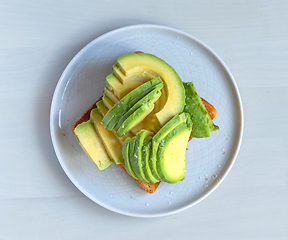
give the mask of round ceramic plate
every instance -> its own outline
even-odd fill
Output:
[[[97,38],[82,49],[71,61],[60,78],[53,97],[50,120],[51,135],[56,154],[63,169],[70,179],[79,190],[89,198],[98,204],[112,211],[126,215],[140,217],[158,217],[178,212],[194,205],[209,195],[222,182],[234,163],[240,146],[243,130],[243,112],[240,96],[235,82],[229,70],[215,52],[202,42],[194,37],[178,30],[156,25],[134,25],[109,32]],[[90,161],[77,142],[71,129],[76,121],[103,93],[106,78],[112,71],[112,66],[121,55],[135,51],[141,51],[153,54],[164,60],[174,68],[185,82],[193,82],[200,96],[215,106],[218,112],[214,123],[220,127],[219,131],[213,132],[209,138],[203,139],[193,139],[188,143],[186,155],[186,167],[185,180],[174,184],[161,183],[155,193],[151,194],[146,192],[121,169],[114,164],[101,171]]]

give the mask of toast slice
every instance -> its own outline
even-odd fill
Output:
[[[214,106],[205,100],[206,99],[201,98],[202,102],[203,103],[205,108],[211,119],[213,121],[217,115],[217,111]]]
[[[86,111],[76,122],[72,128],[72,132],[74,133],[74,129],[75,129],[77,125],[87,121],[90,119],[90,113],[93,109],[97,107],[95,104],[103,98],[101,96],[94,104],[89,107]],[[155,192],[158,187],[160,183],[161,182],[155,183],[150,183],[144,182],[139,179],[137,180],[131,177],[131,178],[137,182],[139,186],[145,190],[147,192],[151,194]],[[205,108],[209,115],[213,121],[217,114],[215,107],[208,102],[202,98],[201,99],[202,101],[205,107]],[[123,164],[119,164],[118,166],[126,172],[125,168]],[[192,138],[188,139],[191,140]]]

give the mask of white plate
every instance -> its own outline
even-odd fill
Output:
[[[87,45],[74,57],[65,70],[60,79],[54,94],[51,109],[50,121],[51,135],[56,154],[63,169],[75,186],[90,199],[109,210],[126,215],[138,217],[158,217],[178,212],[192,206],[207,197],[223,180],[233,165],[240,147],[243,130],[243,112],[240,96],[235,82],[230,72],[222,60],[217,56],[215,52],[202,42],[190,35],[178,30],[156,25],[136,25],[118,29],[107,33],[99,37]],[[186,154],[186,175],[185,180],[176,184],[161,183],[154,195],[147,193],[141,188],[122,170],[114,164],[105,170],[101,171],[90,161],[77,142],[71,130],[74,123],[103,93],[105,82],[105,77],[112,72],[112,66],[120,55],[135,51],[141,51],[153,54],[161,58],[171,65],[178,73],[183,81],[193,81],[200,96],[214,105],[218,111],[218,115],[214,121],[221,129],[212,133],[210,138],[204,139],[193,139],[187,146],[188,150]]]

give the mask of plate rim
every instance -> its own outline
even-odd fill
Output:
[[[166,26],[162,25],[152,24],[137,24],[118,28],[107,32],[97,37],[84,46],[81,50],[77,52],[74,56],[69,62],[65,68],[59,79],[54,91],[51,104],[50,111],[50,134],[52,142],[53,147],[57,157],[57,159],[66,175],[67,175],[70,181],[76,186],[79,191],[91,200],[101,206],[107,209],[116,213],[132,217],[148,218],[157,217],[161,217],[166,216],[180,212],[193,206],[202,201],[218,188],[218,187],[225,179],[232,168],[234,164],[239,153],[242,142],[244,129],[244,117],[243,106],[239,89],[234,78],[232,74],[227,66],[217,53],[206,44],[202,41],[195,37],[181,30]],[[227,169],[224,173],[222,178],[205,194],[196,200],[192,202],[174,210],[169,211],[165,211],[162,213],[150,214],[146,214],[134,213],[130,211],[125,211],[114,207],[101,201],[97,201],[90,196],[89,192],[85,191],[78,183],[62,161],[60,156],[60,152],[59,147],[56,143],[56,138],[54,133],[55,125],[53,117],[54,117],[56,101],[60,87],[66,75],[70,68],[77,60],[82,54],[87,49],[97,41],[99,41],[103,38],[107,38],[110,35],[116,34],[122,31],[127,31],[140,28],[153,29],[160,29],[165,30],[183,35],[193,40],[199,44],[204,48],[217,59],[227,73],[234,88],[237,98],[239,105],[237,110],[240,111],[240,128],[238,133],[239,135],[238,139],[236,138],[238,144],[236,148],[235,153]]]

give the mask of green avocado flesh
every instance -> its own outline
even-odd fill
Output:
[[[214,124],[206,110],[203,104],[201,99],[198,94],[192,82],[187,83],[183,82],[186,94],[184,112],[189,113],[191,117],[191,119],[193,123],[193,128],[191,134],[192,137],[198,138],[202,138],[209,137],[211,133],[212,132],[220,129],[219,128],[219,127],[215,125]]]
[[[152,133],[146,130],[141,130],[141,131],[137,133],[135,143],[133,156],[130,158],[130,162],[133,170],[135,174],[136,174],[138,178],[145,182],[149,182],[143,170],[145,168],[144,163],[145,165],[144,159],[142,159],[142,150],[144,139]]]
[[[145,182],[150,182],[155,183],[160,181],[174,183],[184,179],[185,173],[185,156],[186,148],[192,127],[192,123],[189,114],[183,113],[176,116],[167,123],[160,131],[161,135],[157,135],[158,133],[151,138],[152,133],[146,130],[142,130],[134,137],[129,142],[129,147],[126,146],[127,144],[125,139],[123,148],[123,157],[125,162],[125,167],[130,176],[136,179],[139,179]],[[157,173],[157,177],[155,177],[155,172]],[[154,160],[154,164],[150,163]],[[152,148],[154,143],[154,149]],[[125,155],[127,156],[125,161]],[[127,160],[127,167],[126,165]]]
[[[109,109],[105,106],[103,100],[101,100],[96,103],[97,108],[99,111],[103,119],[104,115],[105,116]],[[114,135],[118,140],[121,144],[122,145],[124,141],[127,137],[133,137],[131,136],[132,134],[128,132],[124,135],[122,137],[118,137],[116,134],[116,130],[114,128],[112,131]]]
[[[141,85],[148,81],[157,77],[157,75],[153,75],[146,72],[143,72],[136,75],[132,75],[125,78],[125,84],[122,84],[118,78],[112,73],[106,77],[106,88],[107,88],[112,91],[118,99],[121,99],[130,92]]]
[[[145,138],[143,144],[141,152],[142,156],[143,166],[143,171],[148,181],[154,183],[159,182],[159,180],[154,177],[150,168],[149,163],[151,151],[152,138],[151,136],[147,136],[149,137]]]
[[[189,138],[192,127],[191,119],[190,121],[189,117],[187,123],[182,123],[173,129],[160,143],[157,153],[157,169],[161,180],[170,183],[175,183],[184,179],[185,175],[185,156],[187,143]]]
[[[110,130],[114,129],[118,122],[121,117],[136,103],[147,94],[155,88],[158,84],[162,83],[162,80],[159,78],[155,78],[143,84],[132,91],[125,96],[107,112],[103,119],[103,125]],[[106,105],[104,99],[103,100],[105,105]],[[108,108],[110,107],[105,106]]]
[[[182,112],[185,102],[185,90],[181,79],[178,74],[171,66],[161,59],[152,54],[144,53],[129,53],[122,56],[117,59],[117,65],[125,77],[137,75],[140,73],[150,72],[154,75],[161,77],[164,84],[163,92],[160,98],[161,105],[158,112],[155,113],[155,117],[159,125],[162,126],[167,122],[174,116]],[[125,83],[125,79],[123,82]]]
[[[125,75],[121,72],[121,69],[116,65],[118,64],[114,64],[112,67],[113,71],[113,73],[122,84],[124,84]]]
[[[187,122],[190,117],[189,118],[189,114],[185,113],[181,113],[181,114],[175,116],[158,131],[152,139],[152,147],[150,159],[149,164],[150,164],[150,168],[152,171],[153,176],[157,179],[160,180],[160,177],[158,173],[156,165],[157,159],[156,152],[157,154],[158,147],[161,141],[176,127],[182,123],[183,123]]]
[[[113,91],[108,89],[106,86],[104,89],[104,94],[115,103],[119,102],[119,101],[118,97],[114,95]]]
[[[122,136],[129,131],[138,124],[153,110],[154,106],[154,105],[152,101],[148,101],[142,105],[126,119],[118,130],[117,129],[116,135],[120,137]]]
[[[161,95],[161,91],[159,90],[163,87],[163,83],[159,83],[161,84],[156,85],[155,89],[153,90],[141,99],[136,103],[134,104],[132,108],[131,108],[119,119],[118,123],[115,128],[117,130],[118,130],[126,119],[142,105],[143,105],[149,101],[152,101],[153,103],[157,101]]]
[[[108,96],[104,94],[102,98],[103,102],[106,108],[107,107],[109,109],[111,109],[115,104]]]
[[[136,137],[133,137],[129,143],[129,148],[128,159],[130,168],[129,170],[131,174],[130,175],[136,179],[140,179],[139,178],[134,170],[132,163],[134,159],[134,150],[136,141]]]
[[[96,105],[99,110],[100,114],[101,112],[102,117],[104,117],[108,111],[109,110],[104,104],[103,100],[101,100],[97,102]]]
[[[74,129],[74,133],[77,140],[84,151],[91,160],[97,167],[98,169],[102,170],[106,168],[112,163],[112,159],[110,158],[103,145],[96,131],[92,122],[88,121],[77,125],[78,126]]]
[[[108,154],[113,160],[116,164],[120,164],[124,162],[123,160],[122,153],[122,146],[117,138],[112,131],[110,131],[104,128],[105,127],[101,124],[102,118],[102,117],[98,109],[96,108],[91,111],[90,116],[91,121],[93,121],[94,126],[96,130],[96,131],[100,137],[105,148]]]
[[[129,138],[126,138],[123,144],[122,149],[122,157],[123,155],[125,169],[130,176],[136,179],[139,179],[133,171],[130,162],[130,149],[133,146],[134,146],[133,141],[133,139]],[[132,144],[132,146],[130,147],[130,144]]]

